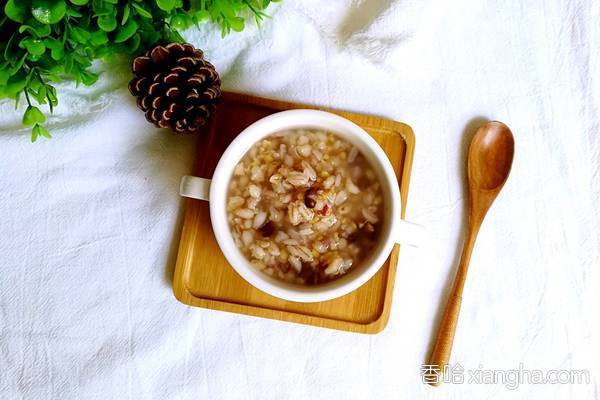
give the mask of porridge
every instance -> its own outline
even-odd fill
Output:
[[[236,244],[253,266],[267,274],[286,281],[301,284],[319,284],[339,277],[358,265],[373,249],[378,238],[383,206],[381,187],[375,173],[366,159],[351,143],[329,132],[309,129],[294,129],[271,135],[255,144],[244,156],[235,168],[230,182],[227,203],[228,222]]]

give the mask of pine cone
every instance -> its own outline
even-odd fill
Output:
[[[148,121],[161,128],[170,128],[177,133],[193,133],[197,131],[204,125],[215,110],[217,101],[221,94],[220,79],[213,65],[203,58],[203,52],[188,44],[171,43],[165,46],[158,45],[145,54],[134,59],[132,66],[132,70],[135,76],[129,83],[129,90],[131,94],[137,97],[137,106],[144,111]]]

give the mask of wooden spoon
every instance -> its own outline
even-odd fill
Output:
[[[471,142],[468,155],[468,185],[470,198],[468,230],[456,276],[439,329],[435,345],[431,355],[428,370],[437,374],[429,383],[434,386],[438,386],[442,381],[444,367],[448,364],[459,315],[464,287],[471,255],[480,227],[488,210],[499,193],[508,178],[512,163],[514,152],[514,138],[509,128],[501,122],[491,121],[479,128]]]

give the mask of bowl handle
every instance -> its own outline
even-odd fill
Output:
[[[209,194],[211,181],[212,180],[193,176],[184,176],[181,178],[180,185],[179,194],[184,197],[187,197],[207,201],[209,200]]]

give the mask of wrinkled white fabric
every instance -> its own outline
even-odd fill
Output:
[[[420,249],[402,248],[390,321],[383,333],[367,336],[187,307],[174,300],[171,285],[183,204],[177,194],[178,178],[192,169],[195,138],[174,136],[150,127],[126,90],[127,68],[107,67],[99,83],[90,89],[59,85],[60,105],[48,123],[54,139],[31,144],[11,103],[2,102],[0,112],[0,399],[342,399],[489,398],[598,399],[600,339],[598,308],[600,301],[600,2],[592,0],[543,0],[528,2],[409,0],[286,1],[269,9],[272,16],[260,30],[253,26],[221,40],[218,30],[208,26],[185,34],[219,68],[226,89],[384,116],[412,125],[418,138],[406,217],[428,227],[428,238]],[[421,383],[420,368],[430,350],[433,329],[459,255],[466,197],[462,186],[467,135],[485,119],[498,119],[510,125],[516,137],[516,154],[511,177],[483,225],[473,256],[451,360],[466,369],[517,369],[589,369],[590,384],[521,385],[514,391],[501,384],[456,384],[433,388]]]

